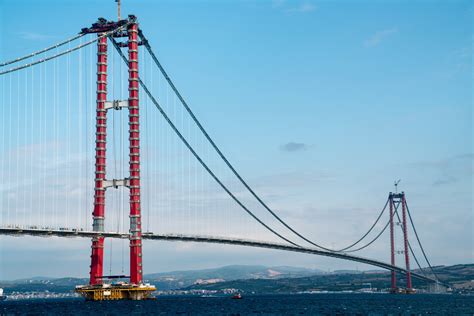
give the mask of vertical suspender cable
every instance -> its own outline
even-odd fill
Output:
[[[5,149],[5,137],[6,139],[5,130],[5,125],[6,121],[5,112],[4,110],[4,115],[0,119],[1,126],[2,124],[0,138],[1,136],[0,159],[2,163],[0,166],[0,176],[3,180],[6,178],[4,173],[5,157],[6,150]],[[7,189],[4,185],[0,190],[2,191],[0,198],[0,223],[6,223],[4,216],[5,216],[4,211],[4,197]],[[6,88],[5,86],[6,78],[1,78],[2,85],[1,96],[2,104],[6,104]]]
[[[0,161],[2,161],[2,165],[0,165],[0,171],[1,171],[0,175],[1,179],[7,179],[4,172],[5,158],[6,149],[5,151],[5,141],[6,137],[5,132],[5,125],[7,121],[7,118],[4,113],[0,120],[1,127],[1,131],[2,131],[0,135],[1,139],[0,157]],[[7,188],[4,185],[1,189],[3,193],[1,194],[0,199],[0,223],[5,223],[4,212],[4,199]],[[2,85],[2,90],[1,94],[2,104],[6,104],[6,77],[1,77]]]
[[[147,199],[147,210],[146,214],[147,220],[146,228],[147,232],[150,232],[149,225],[150,227],[150,210],[151,212],[150,205],[151,194],[150,171],[151,166],[150,159],[150,153],[151,147],[150,149],[149,134],[149,127],[148,106],[149,108],[148,98],[145,98],[145,132],[146,158],[147,164],[146,162],[147,169],[146,167]],[[148,69],[146,61],[145,54],[144,50],[142,50],[142,55],[143,55],[142,59],[144,62],[144,71],[146,77],[148,73]]]
[[[40,67],[40,81],[39,79],[40,95],[39,97],[40,101],[40,115],[39,126],[40,124],[39,131],[39,143],[43,143],[44,132],[43,128],[44,124],[44,112],[43,108],[44,104],[44,96],[45,92],[44,83],[43,77],[45,72],[43,63]],[[42,173],[41,174],[41,178],[40,180],[42,185],[40,187],[40,197],[39,201],[40,205],[40,216],[42,220],[41,223],[43,227],[45,225],[44,218],[44,182],[44,178],[43,169],[41,169]],[[44,149],[39,152],[44,156],[45,151]]]
[[[56,150],[55,155],[55,169],[56,173],[55,184],[55,204],[54,211],[55,209],[54,219],[57,219],[59,214],[59,189],[59,158],[60,145],[59,138],[59,116],[60,118],[59,112],[60,108],[59,107],[59,95],[61,90],[59,88],[60,81],[59,74],[60,65],[58,65],[58,59],[55,59],[55,88],[56,86],[55,93],[55,103],[54,101],[55,107],[55,122],[54,120],[55,131],[54,138],[56,146],[55,145]],[[55,225],[60,225],[58,221]]]
[[[34,107],[34,100],[36,100],[33,87],[34,85],[34,68],[31,68],[31,83],[32,91],[30,103],[30,108],[29,110],[31,115],[30,118],[30,144],[34,144],[34,132],[38,129],[36,129],[34,117],[36,117],[35,113],[36,107]],[[30,177],[29,177],[31,182],[30,197],[30,203],[29,210],[33,212],[33,194],[34,190],[33,175],[33,155],[34,154],[30,153]],[[35,223],[39,223],[39,219],[35,218]],[[33,217],[36,217],[38,213],[35,213],[36,216]]]
[[[117,170],[117,164],[116,141],[116,111],[112,109],[112,136],[113,156],[114,178],[119,178]],[[114,53],[113,51],[110,53],[111,57],[111,68],[109,65],[110,73],[109,77],[111,82],[109,84],[112,88],[112,101],[116,100],[115,96],[114,67],[115,69],[114,58]],[[110,237],[110,248],[109,253],[110,251],[109,260],[109,275],[112,275],[113,248],[113,241]],[[116,210],[117,196],[118,195],[114,194],[112,202],[113,210]],[[118,212],[116,212],[116,219],[118,224]],[[122,188],[119,189],[122,190]],[[111,227],[112,229],[112,224]]]
[[[17,96],[16,111],[17,118],[16,131],[16,155],[18,155],[18,149],[20,146],[20,95],[22,95],[20,92],[20,77],[21,73],[17,73],[17,88],[16,92]],[[18,222],[19,206],[19,202],[20,200],[18,196],[15,196],[15,222]],[[19,157],[15,157],[16,165],[15,171],[18,173],[20,172],[20,161]],[[18,186],[19,182],[18,178],[17,180],[16,178],[15,186]]]
[[[89,171],[88,167],[89,163],[89,142],[88,140],[90,136],[88,127],[89,113],[88,109],[89,105],[89,81],[88,70],[87,65],[91,62],[88,58],[88,53],[86,49],[83,57],[84,61],[81,67],[84,73],[84,83],[83,87],[84,99],[84,119],[82,123],[86,135],[84,139],[84,156],[85,154],[84,163],[84,169],[85,193],[83,198],[85,205],[83,208],[83,214],[84,228],[89,230],[88,221],[87,221],[89,210],[90,204],[88,203],[89,189],[89,180],[88,182]]]
[[[23,129],[22,134],[23,132],[23,142],[22,147],[26,149],[27,139],[27,135],[26,128],[24,128],[28,123],[27,118],[28,113],[27,108],[28,101],[30,93],[30,88],[28,82],[28,69],[24,73],[25,77],[24,78],[25,85],[23,105],[19,105],[23,111],[22,119],[23,123],[22,125]],[[22,155],[23,161],[23,178],[19,184],[25,186],[27,177],[26,171],[27,167],[27,156],[26,152]],[[21,199],[22,203],[23,220],[23,224],[26,225],[27,223],[27,216],[26,197],[23,196]]]
[[[70,166],[71,161],[70,152],[70,112],[70,90],[69,92],[70,84],[70,54],[67,54],[66,59],[66,117],[66,130],[65,132],[67,141],[66,146],[66,160],[65,158],[66,163],[67,173],[68,179],[70,179],[72,169]],[[69,198],[66,197],[66,227],[69,227]],[[67,192],[69,183],[65,183],[66,192]],[[68,48],[69,50],[69,43]]]
[[[125,156],[124,149],[124,131],[123,127],[124,123],[123,116],[123,111],[121,111],[119,119],[120,121],[120,157],[121,162],[120,167],[120,174],[124,176],[124,154]],[[120,202],[119,206],[120,226],[120,230],[123,231],[124,229],[124,190],[120,190],[119,201]],[[123,97],[123,63],[119,62],[120,66],[119,74],[120,78],[119,85],[119,96],[121,100]],[[125,241],[123,238],[121,241],[121,271],[124,275],[124,269],[125,251],[124,249],[125,245]]]
[[[11,74],[7,77],[9,77],[9,96],[8,117],[8,136],[9,134],[8,141],[8,159],[6,164],[5,165],[5,169],[7,169],[9,175],[8,179],[12,177],[11,159],[12,137],[12,126],[11,122],[13,121],[12,110],[12,78],[13,74]],[[7,195],[7,215],[8,221],[11,221],[10,214],[10,197],[11,196]],[[11,182],[7,189],[9,192],[11,189]],[[8,170],[7,168],[8,165]]]
[[[79,140],[80,165],[80,168],[78,174],[78,185],[83,193],[80,197],[80,202],[79,204],[80,208],[77,212],[77,216],[79,228],[85,228],[85,222],[82,226],[81,219],[81,210],[86,210],[85,199],[85,195],[88,193],[83,190],[82,183],[85,162],[82,157],[83,157],[84,146],[82,137],[84,132],[82,123],[83,119],[83,103],[82,66],[82,50],[79,50],[78,61],[78,111],[79,113],[78,118]],[[81,42],[82,44],[82,37]]]

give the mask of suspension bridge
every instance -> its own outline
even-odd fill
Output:
[[[142,240],[161,240],[236,245],[310,254],[363,263],[391,271],[391,292],[413,293],[412,277],[429,282],[440,283],[424,250],[410,212],[404,192],[389,193],[384,206],[369,228],[358,239],[346,246],[336,249],[317,242],[284,220],[241,175],[209,134],[183,97],[158,59],[135,16],[131,15],[126,19],[109,21],[102,18],[73,37],[49,47],[0,64],[2,119],[1,166],[0,235],[72,238],[92,238],[90,283],[76,290],[90,300],[117,299],[146,299],[156,288],[143,280]],[[130,254],[129,281],[112,286],[104,280],[115,277],[104,275],[106,240],[129,240]],[[387,252],[390,256],[390,263],[368,258],[357,254],[380,240],[389,231]],[[408,237],[410,228],[427,267],[423,268]],[[397,286],[397,274],[405,274],[407,286],[403,289]],[[396,253],[404,254],[404,266],[396,265]],[[402,250],[396,250],[397,236],[401,237]],[[412,272],[410,258],[414,259],[418,269]]]

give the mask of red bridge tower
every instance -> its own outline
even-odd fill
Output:
[[[409,248],[407,232],[406,198],[404,192],[398,193],[394,193],[390,192],[389,195],[390,219],[390,233],[391,265],[395,267],[395,235],[394,228],[395,224],[394,217],[397,212],[400,204],[402,208],[402,221],[400,224],[402,225],[403,237],[404,249],[402,252],[404,253],[406,269],[406,289],[401,289],[397,287],[396,272],[392,270],[391,275],[391,293],[414,293],[411,277],[409,255]],[[398,214],[397,217],[398,220]]]
[[[89,285],[77,287],[76,291],[80,293],[90,300],[147,299],[156,288],[148,284],[143,284],[141,221],[140,194],[140,137],[139,114],[138,37],[138,26],[135,16],[130,15],[127,20],[120,20],[116,22],[108,21],[101,18],[89,28],[82,29],[82,33],[96,33],[99,37],[97,44],[97,99],[95,169],[95,186],[93,220],[93,230],[97,232],[104,232],[105,212],[105,189],[123,186],[130,188],[130,282],[120,285],[105,284],[103,272],[104,252],[104,237],[100,236],[92,238],[92,248]],[[106,180],[107,110],[117,110],[123,108],[129,108],[129,178]],[[121,37],[127,38],[127,42],[119,46],[128,47],[129,98],[125,101],[117,100],[107,101],[107,42],[109,36],[116,38]],[[118,276],[107,276],[110,278]]]

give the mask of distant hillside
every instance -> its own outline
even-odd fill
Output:
[[[259,293],[293,293],[305,291],[315,291],[324,290],[333,291],[352,290],[370,287],[381,289],[390,286],[390,272],[378,270],[366,271],[353,271],[345,270],[329,273],[325,273],[320,270],[302,268],[286,267],[244,266],[234,265],[212,269],[158,273],[145,275],[145,280],[157,286],[158,290],[164,291],[180,289],[185,290],[220,290],[232,288],[248,293],[252,292]],[[0,287],[4,288],[6,293],[17,292],[54,292],[58,293],[71,292],[76,285],[86,284],[89,279],[81,278],[59,278],[55,279],[40,277],[8,281],[0,281]],[[441,280],[449,282],[457,291],[474,292],[474,264],[464,264],[460,265],[433,267]],[[425,282],[414,280],[414,288],[420,288],[428,287]],[[405,278],[401,275],[398,279],[400,287],[404,285]]]
[[[322,270],[293,267],[287,267],[283,266],[279,267],[251,266],[239,265],[233,265],[218,268],[198,270],[182,271],[176,271],[161,273],[148,274],[144,275],[145,281],[156,285],[159,290],[167,290],[178,289],[196,284],[201,284],[216,283],[241,279],[267,279],[290,278],[321,274]],[[29,279],[23,279],[11,281],[0,281],[0,287],[4,288],[6,292],[16,291],[25,292],[34,291],[67,292],[72,290],[76,285],[87,284],[89,279],[83,278],[60,278],[34,277]]]
[[[242,292],[247,293],[294,293],[308,291],[333,291],[356,290],[370,287],[380,289],[384,289],[390,286],[390,272],[382,271],[358,272],[342,271],[342,273],[323,274],[297,278],[257,279],[238,280],[211,284],[196,284],[188,287],[186,290],[212,290],[237,289]],[[466,264],[468,265],[442,266],[433,268],[441,281],[448,282],[456,291],[460,291],[474,293],[474,264]],[[427,289],[430,284],[413,278],[413,287],[421,289]],[[398,278],[398,286],[405,286],[405,277],[401,275]]]
[[[255,266],[235,265],[212,269],[184,271],[174,271],[165,273],[145,274],[145,279],[155,284],[159,285],[160,289],[166,290],[169,289],[176,289],[189,286],[197,283],[201,284],[214,283],[244,279],[266,279],[293,278],[321,274],[322,270],[282,266],[276,267]]]
[[[446,280],[452,285],[454,289],[462,290],[466,290],[474,293],[474,264],[459,264],[461,265],[445,266],[433,267],[435,272],[441,280]]]

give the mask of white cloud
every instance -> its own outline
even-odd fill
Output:
[[[288,9],[288,12],[292,12],[305,13],[311,12],[317,9],[317,6],[313,4],[309,3],[303,3],[295,7]]]
[[[272,8],[278,8],[282,7],[285,3],[285,0],[273,0],[272,3]]]
[[[25,40],[37,41],[41,41],[54,38],[54,36],[34,32],[22,31],[23,32],[18,32],[20,38],[24,39]]]
[[[294,1],[290,3],[285,0],[273,0],[272,3],[272,8],[277,9],[283,10],[284,12],[301,13],[306,13],[311,12],[317,9],[317,6],[309,2],[303,2],[296,5],[294,5]]]
[[[398,28],[394,27],[394,28],[387,29],[379,31],[378,31],[365,41],[364,44],[367,47],[373,47],[379,45],[382,41],[395,34],[398,33]]]

